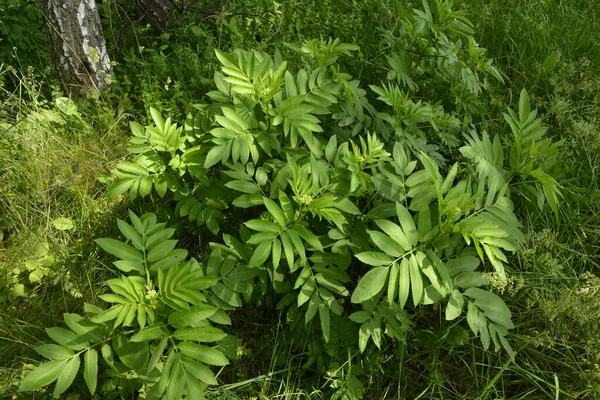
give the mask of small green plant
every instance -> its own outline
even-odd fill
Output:
[[[386,57],[389,65],[388,80],[396,82],[404,91],[421,94],[433,104],[441,104],[446,109],[454,109],[463,117],[457,121],[441,119],[438,106],[432,115],[436,117],[434,127],[438,126],[443,133],[444,127],[456,129],[456,123],[466,126],[489,110],[487,93],[494,82],[503,82],[503,75],[486,54],[486,49],[480,47],[473,37],[474,30],[471,22],[466,16],[466,12],[452,10],[452,1],[434,0],[434,7],[430,7],[428,1],[422,0],[423,10],[415,9],[397,22],[393,28],[384,32],[383,39],[392,53]]]
[[[56,382],[53,395],[57,397],[69,389],[83,364],[82,375],[90,394],[97,392],[100,375],[101,391],[122,391],[145,390],[147,399],[156,398],[179,399],[186,394],[190,398],[201,398],[205,386],[218,383],[208,365],[225,365],[229,362],[221,351],[205,344],[222,340],[227,334],[210,323],[229,324],[229,319],[223,311],[211,304],[203,292],[218,281],[217,277],[205,275],[195,258],[184,262],[188,251],[176,248],[177,240],[171,239],[175,230],[157,222],[156,215],[149,213],[139,217],[130,212],[131,225],[118,219],[119,229],[130,244],[113,239],[97,239],[97,243],[106,251],[119,258],[113,265],[127,274],[106,282],[111,291],[99,297],[113,306],[104,309],[85,303],[86,315],[64,314],[64,320],[68,329],[59,327],[47,328],[46,332],[55,343],[35,347],[36,352],[50,360],[38,366],[21,381],[18,391],[32,391]],[[106,367],[99,366],[100,359]]]
[[[506,190],[509,184],[516,186],[524,198],[536,203],[541,210],[548,203],[558,220],[559,214],[560,185],[553,176],[558,166],[558,151],[564,140],[555,143],[549,138],[544,137],[547,130],[542,124],[541,118],[537,118],[537,110],[531,111],[528,93],[523,89],[520,95],[518,115],[510,107],[504,117],[510,127],[514,141],[506,157],[498,136],[491,140],[485,131],[480,138],[476,132],[472,132],[467,146],[461,147],[460,151],[475,164],[479,178],[480,191],[485,186],[488,192],[484,201],[487,205],[491,202],[498,191]],[[506,171],[504,164],[507,157],[509,165]]]

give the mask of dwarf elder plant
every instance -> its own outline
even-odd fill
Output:
[[[206,94],[211,101],[198,106],[182,127],[151,108],[153,124],[145,127],[132,122],[131,161],[117,163],[108,195],[157,196],[172,201],[177,216],[190,221],[210,240],[207,259],[198,261],[177,245],[173,232],[151,212],[140,217],[130,212],[131,223],[117,221],[125,240],[97,239],[99,246],[119,259],[113,264],[123,275],[107,282],[110,292],[101,296],[109,308],[85,305],[86,316],[65,313],[66,328],[48,328],[48,335],[57,343],[39,346],[36,351],[48,359],[23,379],[20,391],[35,390],[56,381],[55,396],[71,387],[83,361],[82,376],[91,394],[102,379],[102,390],[143,391],[147,399],[201,398],[206,387],[218,383],[210,367],[228,364],[225,354],[208,344],[224,339],[226,333],[214,324],[229,324],[228,311],[272,298],[298,332],[318,332],[309,345],[312,354],[306,363],[324,363],[321,348],[356,348],[360,353],[389,341],[405,342],[412,329],[410,318],[419,308],[440,308],[448,321],[469,327],[486,348],[502,349],[514,357],[506,335],[513,326],[510,311],[501,298],[489,290],[485,272],[505,283],[507,254],[515,252],[524,240],[510,194],[533,193],[540,208],[547,202],[557,212],[558,185],[550,174],[559,145],[548,140],[525,91],[521,93],[518,113],[511,110],[506,114],[514,144],[506,155],[498,137],[478,132],[467,124],[478,116],[485,101],[485,79],[500,76],[469,36],[470,22],[438,0],[435,19],[427,5],[402,21],[403,36],[395,39],[387,81],[366,91],[338,63],[339,56],[350,56],[358,47],[336,41],[313,41],[289,46],[302,54],[303,63],[294,69],[280,58],[255,51],[215,52],[222,69],[214,74],[215,90]],[[336,398],[357,398],[363,387],[355,376],[345,380],[330,372]],[[466,157],[450,166],[445,155],[455,148]],[[430,93],[451,101],[430,103],[423,94]],[[345,362],[330,351],[333,366]],[[408,34],[413,45],[402,44]],[[431,66],[433,55],[441,69]]]

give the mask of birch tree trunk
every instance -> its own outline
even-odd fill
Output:
[[[56,71],[65,89],[70,95],[79,96],[88,94],[95,89],[102,91],[110,85],[111,75],[111,66],[107,51],[100,18],[96,7],[95,0],[41,0],[42,8],[50,40],[52,57]]]

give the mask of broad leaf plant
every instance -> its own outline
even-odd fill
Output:
[[[55,382],[55,397],[68,390],[80,370],[90,394],[115,388],[144,391],[147,399],[201,399],[207,386],[219,384],[213,366],[225,366],[229,360],[213,345],[227,335],[219,326],[230,324],[229,311],[247,304],[261,304],[266,296],[275,297],[278,310],[286,310],[289,321],[301,330],[319,332],[312,349],[324,345],[342,345],[341,335],[349,335],[360,352],[389,340],[404,342],[413,328],[409,318],[417,309],[437,307],[451,323],[468,326],[485,348],[504,349],[510,357],[515,356],[507,338],[512,327],[511,314],[501,297],[488,289],[488,274],[506,282],[509,257],[525,241],[513,204],[514,197],[531,195],[541,208],[547,203],[558,214],[559,185],[551,175],[559,145],[545,137],[546,129],[530,106],[526,90],[521,93],[518,113],[509,109],[506,118],[510,131],[501,135],[512,143],[506,152],[499,136],[477,131],[471,122],[483,114],[488,79],[503,79],[471,37],[472,26],[462,13],[453,12],[445,1],[437,1],[434,15],[426,3],[384,36],[389,44],[389,71],[384,82],[367,90],[343,70],[338,58],[353,55],[358,46],[333,41],[312,41],[288,47],[301,55],[296,65],[257,51],[215,52],[222,69],[214,74],[215,88],[181,126],[151,108],[152,125],[131,124],[130,160],[116,164],[109,196],[158,197],[173,204],[175,215],[194,224],[200,234],[211,238],[207,257],[199,261],[177,246],[174,231],[150,213],[117,222],[125,240],[97,239],[98,246],[118,259],[113,264],[123,275],[107,282],[109,291],[99,297],[108,305],[103,308],[86,303],[84,316],[65,314],[65,326],[46,329],[54,343],[36,347],[37,352],[48,359],[23,379],[19,391],[35,390]],[[446,157],[456,148],[465,157],[450,165]],[[336,381],[335,388],[346,390],[346,383]],[[352,376],[353,385],[363,386]]]

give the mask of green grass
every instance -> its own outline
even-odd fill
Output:
[[[521,353],[522,362],[510,367],[504,374],[520,376],[521,386],[534,391],[525,398],[533,398],[535,393],[542,398],[596,398],[600,393],[599,355],[597,336],[599,302],[591,293],[597,285],[596,277],[599,265],[600,222],[599,159],[600,129],[597,116],[600,104],[597,90],[600,83],[599,31],[600,7],[596,1],[582,1],[573,3],[544,1],[503,2],[474,2],[462,3],[482,18],[476,19],[479,41],[499,63],[501,68],[509,77],[509,87],[515,94],[522,86],[532,90],[532,99],[543,113],[553,136],[567,140],[562,150],[564,198],[559,222],[545,215],[527,214],[528,245],[519,254],[515,272],[520,288],[514,296],[513,309],[521,340],[526,344]],[[551,60],[554,52],[557,56],[555,61]]]
[[[181,118],[190,104],[201,100],[216,65],[212,48],[253,47],[271,50],[292,39],[334,35],[360,44],[364,59],[353,60],[351,71],[367,84],[381,76],[382,44],[377,41],[381,15],[391,21],[390,13],[400,9],[397,3],[378,14],[382,1],[321,1],[286,2],[256,2],[249,8],[241,2],[232,2],[229,9],[196,7],[172,38],[133,25],[147,50],[125,50],[115,57],[121,65],[113,92],[102,98],[76,102],[78,114],[67,115],[54,103],[59,88],[41,71],[0,68],[0,155],[0,397],[13,395],[25,363],[35,364],[39,358],[31,349],[47,339],[43,327],[56,325],[64,312],[80,312],[82,301],[100,303],[95,296],[114,272],[93,243],[93,238],[115,236],[114,217],[125,215],[125,208],[148,209],[157,205],[146,203],[120,203],[105,198],[102,177],[113,163],[125,155],[129,120],[143,120],[146,107],[153,106]],[[563,197],[558,223],[552,215],[521,207],[528,242],[512,261],[510,273],[513,284],[501,294],[510,306],[517,329],[509,338],[517,356],[513,364],[502,354],[483,351],[478,341],[465,339],[461,331],[448,329],[440,312],[423,313],[414,318],[429,330],[409,335],[407,345],[384,348],[381,353],[366,355],[359,363],[366,399],[592,399],[600,397],[600,311],[600,75],[600,3],[593,0],[570,2],[533,0],[489,1],[456,1],[455,9],[463,7],[476,23],[476,38],[507,76],[507,83],[494,88],[499,103],[514,104],[522,87],[530,91],[533,105],[541,111],[553,137],[566,140],[561,153]],[[239,340],[230,345],[231,356],[240,357],[221,372],[223,386],[206,394],[212,399],[324,399],[331,395],[332,375],[316,363],[303,369],[310,356],[306,342],[297,339],[285,316],[265,307],[235,311],[232,332]],[[40,245],[55,259],[40,283],[30,283],[27,260],[42,260]],[[508,130],[499,112],[494,110],[478,127]],[[67,217],[74,227],[62,232],[52,222]],[[348,363],[358,359],[350,353]]]
[[[41,90],[48,83],[30,69],[25,75],[14,69],[8,68],[0,71],[5,79],[18,83],[12,91],[1,86],[0,109],[0,227],[1,308],[0,315],[0,396],[9,395],[16,390],[11,385],[20,377],[22,364],[38,358],[31,349],[47,337],[42,327],[54,325],[64,312],[80,311],[82,299],[97,303],[95,295],[100,288],[96,283],[104,281],[111,273],[100,261],[96,247],[91,246],[91,239],[114,230],[112,213],[119,208],[104,196],[104,185],[96,179],[123,150],[122,119],[102,103],[81,103],[78,112],[68,115],[54,104],[47,102]],[[72,224],[64,231],[56,222],[66,219]],[[43,275],[41,281],[31,280],[30,275],[34,271]],[[27,269],[26,262],[30,262],[33,269]]]

